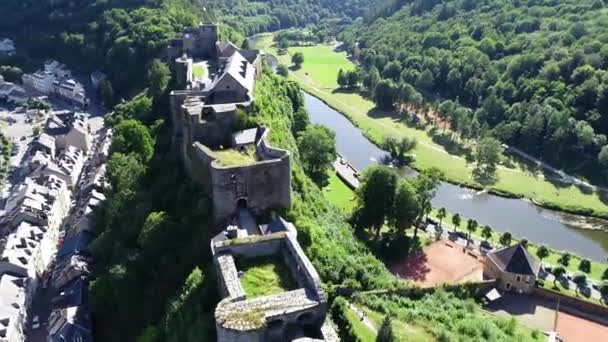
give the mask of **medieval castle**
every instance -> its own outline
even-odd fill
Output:
[[[220,289],[223,299],[218,305],[215,313],[218,341],[338,341],[335,331],[326,319],[327,301],[318,274],[298,243],[296,229],[291,223],[270,214],[276,210],[289,209],[291,205],[291,182],[290,155],[288,151],[272,147],[266,141],[270,129],[261,126],[251,128],[241,127],[242,118],[251,110],[254,100],[254,85],[261,73],[262,53],[257,50],[243,50],[231,43],[218,41],[218,24],[202,24],[198,27],[185,30],[181,38],[172,40],[167,52],[173,68],[179,89],[171,92],[171,111],[173,126],[173,139],[188,173],[212,197],[215,227],[221,228],[221,232],[212,239],[211,246]],[[245,290],[241,280],[247,272],[238,266],[261,258],[283,265],[291,286],[278,293],[253,296]]]

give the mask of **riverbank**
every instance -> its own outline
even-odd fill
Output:
[[[343,52],[336,52],[332,46],[320,45],[309,47],[295,47],[287,49],[289,53],[281,55],[272,46],[272,35],[267,35],[257,40],[257,46],[276,56],[281,63],[290,65],[290,53],[303,52],[305,61],[301,69],[290,72],[289,77],[299,82],[302,88],[348,118],[351,122],[362,130],[364,135],[374,143],[380,145],[386,136],[406,136],[418,139],[418,145],[414,151],[417,159],[412,166],[418,170],[436,167],[444,172],[444,180],[451,183],[489,192],[501,196],[515,198],[528,198],[541,207],[592,217],[608,218],[608,208],[597,194],[584,192],[574,185],[566,186],[554,183],[540,172],[534,172],[521,168],[514,162],[512,167],[500,166],[498,172],[498,182],[492,186],[484,187],[473,179],[472,172],[474,165],[470,164],[462,157],[448,153],[444,147],[434,142],[427,129],[419,129],[410,126],[395,113],[377,111],[373,103],[357,93],[339,90],[336,81],[338,69],[350,69],[354,67]]]

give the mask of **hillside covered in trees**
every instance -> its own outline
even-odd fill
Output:
[[[498,0],[439,0],[391,1],[342,33],[341,37],[352,50],[358,44],[364,84],[372,93],[378,83],[387,96],[376,99],[380,107],[392,107],[394,103],[420,102],[418,94],[435,103],[435,111],[464,137],[477,138],[490,134],[506,143],[513,144],[562,167],[597,169],[597,165],[608,166],[608,47],[608,13],[603,0],[522,0],[516,1]]]

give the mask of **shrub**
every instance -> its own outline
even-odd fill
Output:
[[[583,272],[577,272],[573,277],[573,282],[580,286],[586,284],[587,278],[586,274],[582,273]]]

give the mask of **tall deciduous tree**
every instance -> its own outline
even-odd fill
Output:
[[[512,236],[510,232],[505,232],[500,236],[499,240],[500,244],[504,246],[511,246]]]
[[[501,143],[496,139],[492,137],[485,137],[478,142],[476,157],[477,161],[476,172],[477,172],[486,176],[494,176],[496,169],[497,164],[500,162],[500,157],[503,151]]]
[[[374,101],[379,108],[384,109],[389,109],[393,108],[396,92],[396,87],[394,83],[389,80],[381,80],[376,86],[374,90],[374,94],[373,95]]]
[[[336,158],[337,154],[335,146],[335,132],[321,125],[309,125],[301,134],[297,141],[302,163],[304,168],[310,177],[316,182],[321,185],[326,179],[326,172]]]
[[[115,126],[114,135],[111,148],[112,152],[118,152],[126,154],[132,153],[138,157],[144,163],[149,161],[152,157],[154,150],[154,142],[147,127],[138,121],[134,120],[126,120]]]
[[[431,201],[434,197],[442,175],[441,171],[435,168],[431,168],[422,171],[417,177],[414,182],[414,186],[418,197],[418,201],[420,205],[420,210],[416,222],[414,233],[415,238],[417,235],[418,226],[422,223],[424,218],[432,209]]]
[[[538,256],[541,261],[541,263],[543,259],[549,256],[550,252],[548,248],[544,245],[542,245],[538,247],[536,255]]]
[[[380,230],[389,216],[392,212],[392,207],[394,203],[395,191],[398,180],[398,175],[391,169],[383,165],[377,165],[370,168],[365,172],[360,186],[357,190],[358,204],[358,208],[355,213],[356,222],[358,227],[363,228],[369,227],[374,228],[376,239],[380,237]]]
[[[300,68],[301,66],[304,62],[304,56],[302,52],[296,52],[292,57],[292,62],[296,68]]]
[[[401,180],[398,184],[396,191],[394,205],[391,220],[399,235],[403,235],[405,230],[414,224],[420,210],[418,199],[415,189],[408,180]]]
[[[148,71],[148,81],[150,86],[150,90],[153,96],[158,96],[164,93],[171,77],[171,73],[169,67],[158,59],[154,59]]]

